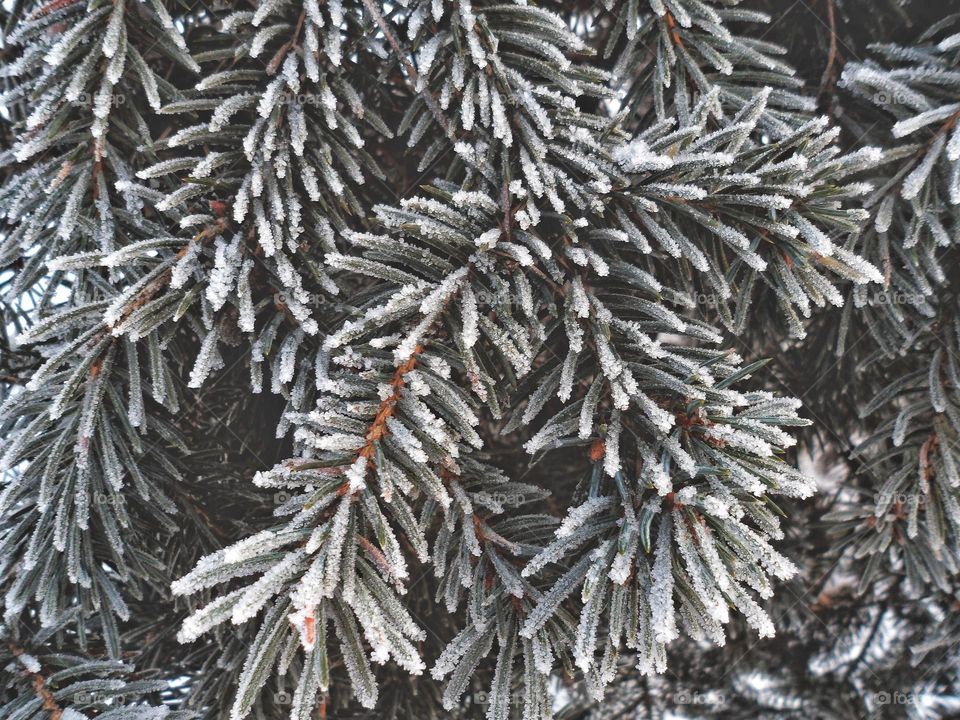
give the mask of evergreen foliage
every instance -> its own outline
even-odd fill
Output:
[[[946,4],[852,0],[604,0],[596,4],[503,0],[256,0],[246,3],[156,0],[14,0],[4,6],[0,106],[0,472],[0,718],[27,720],[402,718],[568,719],[593,717],[936,718],[959,714],[957,591],[960,555],[960,269],[955,245],[960,219],[960,15]]]

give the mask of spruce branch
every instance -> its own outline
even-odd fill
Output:
[[[846,1],[790,15],[770,0],[606,0],[601,4],[410,0],[257,0],[249,5],[190,6],[161,0],[25,1],[5,8],[0,130],[0,550],[0,715],[21,718],[294,718],[351,716],[564,720],[668,714],[711,717],[899,717],[904,710],[949,718],[959,705],[956,683],[960,389],[956,238],[960,143],[957,20],[936,4]]]

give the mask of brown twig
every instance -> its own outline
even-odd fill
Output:
[[[267,66],[266,71],[267,75],[274,75],[290,50],[297,45],[301,33],[305,18],[305,11],[302,11],[299,17],[293,34],[288,41],[283,44],[277,51]]]
[[[396,53],[399,60],[406,70],[410,81],[413,83],[416,92],[419,76],[414,66],[402,50],[398,41],[381,13],[372,0],[363,0],[363,4],[383,33],[388,42]],[[447,135],[452,138],[451,130],[435,99],[429,91],[429,88],[425,87],[422,94],[427,105],[435,119]]]
[[[79,2],[79,0],[52,0],[52,1],[44,5],[29,15],[28,19],[32,20],[41,17],[45,16]]]
[[[46,679],[41,673],[28,671],[27,674],[32,678],[32,686],[35,694],[42,701],[42,709],[48,711],[50,714],[49,720],[61,720],[64,711],[57,703],[53,693],[46,685]],[[18,658],[26,653],[23,649],[19,647],[12,642],[8,642],[8,646],[12,654]]]
[[[677,23],[672,13],[668,11],[664,16],[665,21],[667,25],[669,34],[674,44],[681,48],[686,48],[683,41],[679,34]]]
[[[501,201],[504,211],[504,215],[502,228],[508,241],[512,241],[513,210],[509,200],[509,184],[504,180],[501,193]]]
[[[830,40],[827,64],[821,78],[820,88],[818,94],[818,102],[821,95],[823,95],[833,83],[835,78],[835,64],[837,56],[837,39],[834,0],[827,0],[827,9],[830,34]]]
[[[126,321],[136,311],[153,299],[169,284],[172,274],[172,268],[168,268],[148,284],[121,310],[120,316],[114,326]],[[203,242],[223,232],[227,224],[226,219],[221,217],[212,224],[197,234],[191,241],[187,243],[177,252],[176,259],[182,258],[193,242]],[[106,335],[108,331],[106,329],[101,337]]]
[[[378,412],[366,436],[367,443],[357,455],[370,458],[374,451],[373,447],[375,442],[382,438],[387,432],[386,423],[394,413],[396,404],[400,399],[403,388],[406,383],[405,376],[415,368],[417,363],[417,355],[423,350],[419,344],[409,358],[402,364],[396,368],[391,384],[393,392],[381,402]]]

